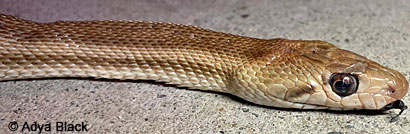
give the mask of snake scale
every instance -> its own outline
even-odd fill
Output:
[[[207,90],[232,94],[251,102],[262,105],[285,108],[310,109],[348,110],[357,109],[385,109],[398,108],[403,110],[407,107],[399,100],[406,95],[409,85],[403,75],[396,71],[385,67],[364,57],[346,50],[340,49],[329,43],[322,41],[275,39],[259,39],[217,32],[193,26],[156,22],[110,20],[102,21],[60,21],[49,23],[40,23],[22,19],[8,15],[0,15],[0,81],[40,78],[72,77],[77,78],[99,78],[129,80],[153,80],[191,89]]]

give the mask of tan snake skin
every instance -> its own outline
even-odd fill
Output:
[[[322,41],[314,41],[275,39],[268,40],[245,37],[213,31],[191,26],[154,22],[128,21],[62,21],[50,23],[37,23],[6,15],[0,15],[0,81],[39,78],[76,77],[138,80],[139,79],[159,81],[193,89],[208,90],[232,94],[254,103],[269,106],[289,108],[346,110],[355,109],[379,109],[392,102],[405,96],[409,87],[407,80],[398,72],[380,65],[361,56],[345,50],[337,48],[333,45]],[[350,96],[341,97],[333,92],[328,78],[334,73],[347,73],[357,75],[359,82],[358,90]]]

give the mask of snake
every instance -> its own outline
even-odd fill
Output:
[[[60,21],[41,23],[23,19],[9,15],[0,14],[0,81],[46,78],[85,78],[129,80],[151,80],[186,88],[231,94],[255,104],[280,108],[303,109],[354,110],[362,109],[377,110],[401,109],[400,115],[407,107],[401,99],[405,96],[409,88],[409,84],[405,77],[397,71],[386,67],[353,52],[339,48],[334,45],[324,41],[314,40],[291,40],[282,38],[262,39],[236,35],[214,31],[194,26],[160,22],[120,20]]]

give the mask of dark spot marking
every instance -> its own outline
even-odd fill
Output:
[[[249,14],[245,14],[241,15],[242,18],[246,18],[250,16]]]
[[[249,109],[247,108],[242,108],[242,111],[245,112],[249,112]]]
[[[259,114],[254,113],[250,113],[256,117],[259,117]]]

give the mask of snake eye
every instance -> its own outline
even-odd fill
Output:
[[[342,97],[350,95],[356,92],[356,91],[358,87],[358,81],[356,77],[350,74],[333,74],[330,78],[330,82],[333,92],[334,92],[340,96]]]

